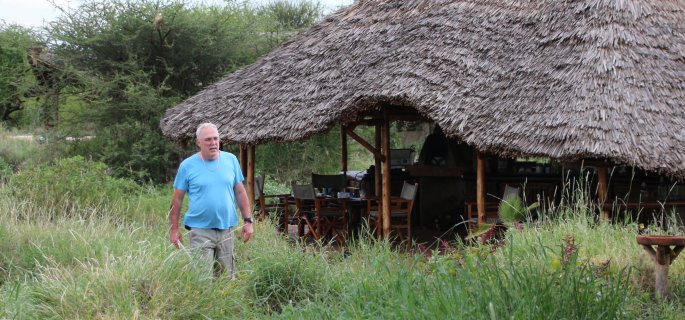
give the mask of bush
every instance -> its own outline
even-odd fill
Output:
[[[8,178],[12,175],[13,171],[10,165],[1,157],[0,158],[0,183],[2,183],[6,182]]]
[[[93,154],[96,158],[112,168],[112,176],[122,178],[132,179],[141,184],[150,182],[162,183],[174,178],[169,170],[178,166],[179,160],[180,148],[163,137],[157,128],[140,122],[131,122],[127,123],[116,124],[102,130],[95,139],[82,143],[80,153],[85,154]]]
[[[279,257],[271,263],[261,263],[256,265],[253,274],[252,280],[254,284],[253,291],[256,305],[268,312],[281,312],[282,308],[288,305],[294,304],[314,298],[319,292],[323,278],[321,274],[317,269],[315,264],[311,263],[311,259],[307,259],[301,254],[295,254],[294,251],[292,255]]]
[[[501,202],[498,209],[498,213],[500,217],[504,222],[511,223],[525,219],[524,210],[521,198],[516,195],[509,195]]]
[[[21,171],[10,179],[8,185],[10,193],[18,200],[25,200],[43,208],[59,208],[63,215],[74,214],[87,217],[93,213],[102,212],[103,208],[111,207],[126,200],[129,196],[140,192],[140,187],[131,180],[119,179],[111,177],[108,168],[103,164],[98,162],[86,161],[83,157],[77,156],[58,161],[55,165],[47,166],[41,166]]]
[[[35,156],[38,149],[35,142],[31,140],[16,139],[10,136],[16,133],[13,133],[6,131],[0,127],[0,160],[6,164],[13,168],[18,168],[21,164]]]

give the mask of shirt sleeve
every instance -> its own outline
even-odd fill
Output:
[[[176,175],[173,185],[174,188],[187,192],[188,188],[188,181],[185,167],[182,163],[179,167],[179,169]]]
[[[244,181],[244,177],[239,163],[237,159],[237,157],[233,156],[232,158],[235,177],[236,177],[234,186],[238,184],[238,183],[242,183]]]

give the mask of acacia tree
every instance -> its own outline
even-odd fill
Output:
[[[16,25],[8,25],[4,23],[0,25],[0,120],[4,123],[11,121],[11,117],[14,112],[24,109],[24,102],[34,87],[35,81],[31,75],[30,70],[30,66],[27,60],[27,49],[31,47],[34,43],[38,42],[38,37],[33,30]]]
[[[72,93],[86,106],[79,115],[82,121],[91,123],[97,130],[95,139],[80,144],[73,152],[89,155],[110,165],[117,175],[134,177],[139,180],[163,181],[169,177],[167,169],[177,166],[179,148],[163,138],[158,127],[159,119],[165,110],[229,72],[252,62],[274,47],[264,35],[264,20],[273,17],[259,14],[253,7],[229,1],[222,6],[191,5],[179,0],[158,1],[148,0],[89,0],[73,10],[62,9],[62,16],[49,25],[48,33],[51,40],[51,50],[62,59],[72,73],[78,75],[79,90]]]
[[[270,46],[276,46],[285,41],[296,32],[311,25],[321,17],[322,13],[322,5],[318,2],[300,1],[296,2],[285,0],[271,1],[257,8],[257,14],[262,22],[261,27],[265,34]]]

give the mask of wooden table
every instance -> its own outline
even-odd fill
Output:
[[[656,291],[658,296],[663,298],[668,296],[668,273],[670,264],[674,261],[685,246],[685,237],[675,236],[645,235],[639,235],[637,239],[638,244],[642,245],[644,249],[654,260],[656,264],[655,271],[655,275]]]

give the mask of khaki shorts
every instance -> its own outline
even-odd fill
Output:
[[[235,228],[231,228],[227,230],[204,229],[198,228],[192,228],[188,234],[190,249],[196,251],[200,259],[200,261],[208,271],[213,270],[214,275],[218,276],[227,271],[232,280],[235,276],[235,264],[233,235]]]

